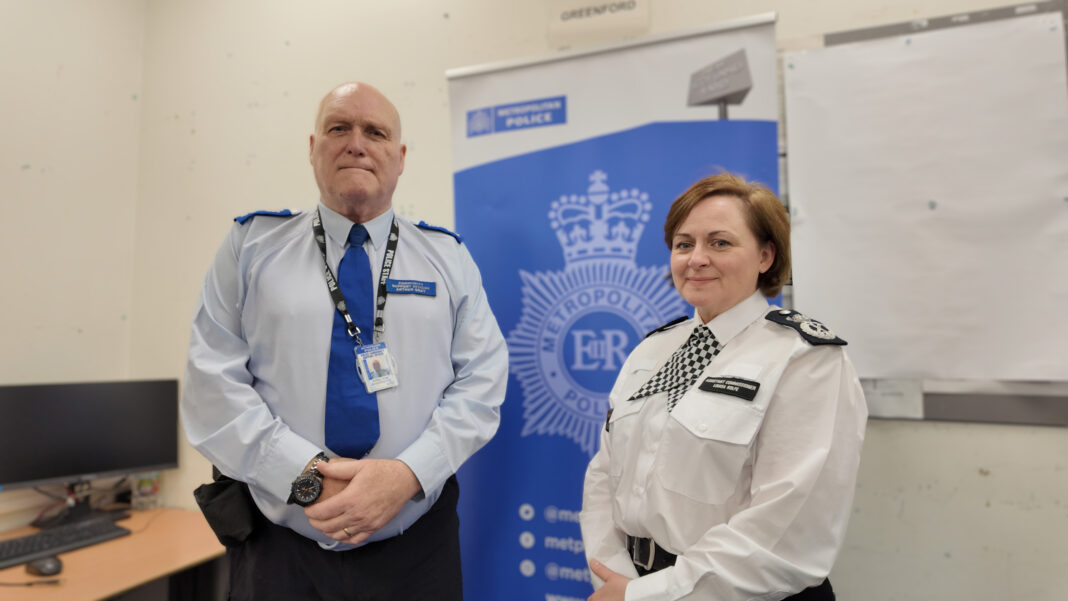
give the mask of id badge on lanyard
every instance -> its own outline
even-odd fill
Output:
[[[363,382],[368,393],[372,393],[377,391],[396,387],[398,383],[396,365],[384,342],[355,347],[356,368],[360,377]]]
[[[399,384],[396,364],[385,343],[362,344],[360,329],[353,323],[346,304],[335,277],[327,262],[324,231],[321,224],[321,218],[317,210],[313,223],[313,229],[324,263],[324,273],[329,291],[337,309],[345,319],[354,342],[355,368],[368,393],[395,387]],[[386,283],[392,267],[399,236],[399,230],[395,218],[392,223],[380,276],[376,306],[374,335],[380,336],[384,330],[384,312],[385,300],[388,294]]]

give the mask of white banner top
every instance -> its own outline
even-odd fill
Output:
[[[727,85],[737,85],[737,76],[743,68],[751,82],[775,81],[775,48],[766,44],[767,29],[774,27],[775,15],[771,13],[684,32],[643,38],[631,42],[581,51],[567,52],[538,59],[506,62],[448,70],[451,122],[454,135],[454,170],[459,171],[506,156],[520,154],[623,130],[639,123],[716,119],[722,108],[706,93],[706,104],[690,104],[692,89],[703,84],[707,91],[709,69],[716,70],[716,63],[740,53],[744,61],[721,65],[719,71]],[[776,120],[778,116],[778,92],[773,85],[752,85],[742,104],[728,107],[732,119]],[[560,77],[559,62],[573,62],[567,78]],[[714,36],[708,33],[733,31],[732,35]],[[473,77],[493,73],[493,78]]]

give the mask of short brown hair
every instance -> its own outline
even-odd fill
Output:
[[[670,250],[675,232],[700,201],[713,196],[729,196],[739,198],[745,208],[745,219],[751,231],[759,242],[774,244],[775,256],[772,266],[758,277],[757,286],[766,297],[775,297],[789,281],[791,273],[790,242],[790,224],[786,208],[771,190],[758,183],[747,182],[742,176],[725,172],[706,177],[693,184],[672,203],[664,225],[665,241]]]

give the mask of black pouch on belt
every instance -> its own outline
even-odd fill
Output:
[[[240,545],[249,537],[255,528],[260,514],[245,483],[225,476],[213,465],[213,482],[198,486],[194,491],[194,496],[198,505],[221,544],[228,547]]]

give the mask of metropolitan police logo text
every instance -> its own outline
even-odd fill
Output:
[[[674,317],[687,313],[687,307],[668,282],[666,265],[639,267],[635,261],[638,243],[649,218],[650,204],[647,194],[636,189],[610,190],[605,172],[596,169],[589,177],[591,183],[585,195],[563,195],[551,203],[549,220],[566,259],[564,271],[537,272],[519,271],[522,285],[522,313],[519,322],[508,338],[511,366],[524,391],[524,426],[521,434],[563,435],[573,440],[589,455],[595,453],[599,430],[608,406],[608,394],[625,358],[645,333]]]
[[[467,112],[467,138],[533,127],[564,124],[567,122],[567,102],[566,95],[476,109]]]

